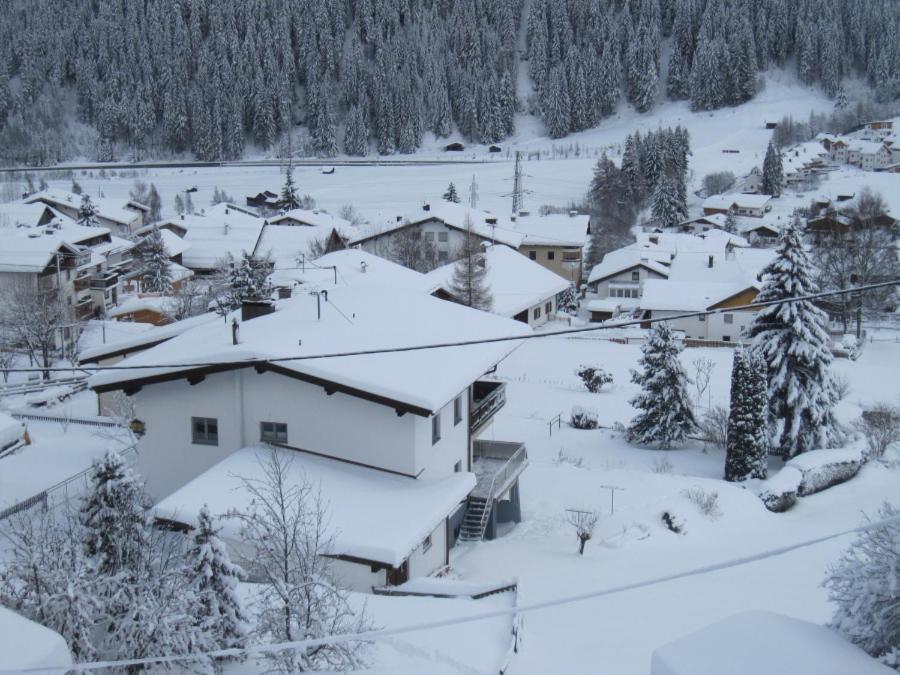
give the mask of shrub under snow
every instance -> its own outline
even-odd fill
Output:
[[[789,461],[786,466],[797,468],[803,476],[798,487],[798,495],[803,496],[811,495],[848,480],[857,474],[863,462],[859,451],[850,449],[834,449],[832,450],[818,450],[805,453]]]
[[[761,482],[758,494],[768,510],[777,513],[785,512],[796,503],[803,475],[799,468],[788,465],[783,468],[776,474],[767,480]]]
[[[874,657],[900,671],[900,521],[896,520],[886,526],[862,532],[841,557],[829,570],[824,584],[830,591],[829,598],[839,606],[830,623],[852,641]],[[879,512],[879,520],[900,516],[900,509],[886,503]]]
[[[571,425],[576,428],[581,429],[596,429],[598,426],[598,411],[592,408],[588,408],[580,406],[573,406],[571,413]]]
[[[576,374],[583,382],[588,391],[592,393],[598,393],[604,384],[613,383],[613,377],[601,368],[597,366],[582,365],[576,370]]]

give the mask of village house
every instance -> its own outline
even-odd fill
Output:
[[[890,147],[882,140],[870,140],[825,134],[821,134],[819,138],[831,161],[837,164],[850,164],[863,170],[870,171],[882,169],[892,163],[892,153]]]
[[[894,119],[889,120],[877,120],[866,123],[861,131],[861,135],[868,139],[884,140],[894,135]]]
[[[96,198],[92,196],[91,201],[96,210],[95,218],[98,226],[105,227],[115,234],[122,236],[128,236],[144,225],[146,219],[151,211],[149,207],[129,199],[125,200],[108,198]],[[71,219],[77,221],[82,202],[82,195],[60,190],[46,190],[31,195],[24,200],[26,204],[42,203],[51,207]]]
[[[353,226],[346,220],[322,210],[292,209],[268,218],[268,222],[273,225],[287,226],[310,227],[349,232]]]
[[[556,315],[556,296],[571,285],[569,281],[506,246],[500,245],[489,245],[484,247],[483,262],[486,268],[485,284],[492,298],[491,312],[522,322],[534,327],[544,324]],[[429,282],[441,288],[452,299],[452,280],[456,263],[449,263],[430,272],[426,276]]]
[[[583,250],[590,232],[590,216],[572,211],[566,214],[551,214],[543,216],[535,216],[523,211],[514,218],[514,228],[525,237],[518,249],[522,254],[563,278],[576,287],[581,287],[583,271]]]
[[[321,359],[291,357],[523,335],[530,331],[520,323],[411,291],[354,285],[300,295],[268,305],[269,313],[239,320],[240,313],[192,329],[122,361],[123,365],[167,364],[149,369],[107,371],[93,376],[89,384],[98,394],[120,391],[131,397],[143,434],[139,441],[138,468],[156,505],[155,515],[171,529],[190,529],[203,502],[216,514],[247,505],[250,497],[241,487],[241,478],[260,478],[260,462],[272,449],[291,462],[289,481],[304,481],[322,490],[332,542],[326,553],[336,576],[348,588],[364,591],[430,574],[447,565],[449,549],[458,538],[475,541],[495,536],[499,522],[520,520],[518,477],[527,464],[526,448],[519,441],[495,439],[491,421],[505,402],[504,384],[484,376],[517,346],[516,341],[490,342],[458,348],[438,348]],[[233,523],[222,532],[231,546],[240,549],[240,535]]]
[[[316,258],[323,254],[347,248],[347,236],[335,226],[326,224],[308,225],[300,225],[282,224],[286,221],[273,222],[274,220],[264,225],[255,247],[252,252],[255,257],[271,259],[276,270],[290,272],[298,268],[303,269]]]
[[[451,202],[442,201],[434,205],[424,204],[420,211],[402,217],[398,216],[394,222],[365,229],[349,245],[383,257],[390,257],[395,238],[402,233],[414,231],[434,246],[439,264],[450,262],[461,247],[468,229],[484,243],[505,245],[517,251],[526,237],[517,231],[512,220]]]
[[[771,196],[762,194],[721,194],[708,197],[702,203],[703,215],[726,214],[733,211],[734,215],[761,218],[771,210]]]

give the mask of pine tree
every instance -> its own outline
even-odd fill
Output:
[[[784,184],[784,176],[782,158],[772,141],[770,141],[767,150],[763,165],[763,172],[761,189],[764,194],[775,196],[779,196],[783,190]]]
[[[462,245],[458,253],[458,259],[454,266],[452,277],[447,291],[461,304],[485,311],[490,311],[493,301],[489,289],[486,284],[487,264],[485,253],[480,240],[477,235],[473,232],[470,219],[467,214],[466,221],[466,230]]]
[[[767,370],[770,432],[771,445],[786,459],[816,448],[827,447],[841,438],[833,413],[836,397],[830,370],[832,360],[825,313],[810,300],[764,306],[757,314],[750,328],[754,351],[765,361]],[[793,222],[783,230],[775,259],[762,271],[763,285],[757,298],[761,302],[785,300],[817,292],[817,288],[811,276],[812,266],[803,244],[803,228],[799,216],[795,215]]]
[[[228,310],[240,307],[245,300],[257,301],[266,300],[271,296],[272,288],[268,280],[272,267],[271,260],[264,258],[259,258],[245,252],[240,261],[229,268],[225,275],[225,296],[220,300]]]
[[[737,219],[733,208],[728,210],[726,217],[723,227],[724,231],[733,234],[737,234]]]
[[[641,348],[643,354],[639,362],[644,372],[632,371],[632,382],[641,386],[642,392],[629,402],[640,411],[630,424],[625,434],[629,442],[669,449],[675,444],[683,443],[689,434],[695,431],[697,427],[687,387],[690,382],[679,359],[681,348],[677,342],[670,326],[665,323],[656,323],[651,330],[647,341]]]
[[[178,215],[183,215],[185,212],[185,208],[183,199],[180,193],[176,193],[174,200],[174,209]]]
[[[457,191],[453,182],[451,181],[446,191],[441,197],[446,201],[454,203],[460,203],[460,199],[458,195]]]
[[[730,406],[727,430],[725,469],[725,481],[741,481],[751,478],[765,479],[767,475],[768,443],[767,431],[768,413],[766,371],[765,364],[757,355],[740,350],[735,352],[732,372]]]
[[[555,68],[551,74],[547,101],[544,107],[544,120],[551,138],[561,138],[570,132],[571,126],[571,104],[569,96],[564,68],[560,65]]]
[[[285,210],[292,210],[300,207],[300,200],[297,194],[297,190],[293,178],[293,166],[289,162],[285,175],[285,182],[282,188],[279,205]]]
[[[658,180],[652,196],[652,212],[653,218],[661,227],[673,227],[687,218],[687,209],[680,195],[677,178],[669,174],[664,174]]]
[[[73,194],[80,195],[83,193],[83,190],[79,183],[73,178],[70,190]]]
[[[119,453],[109,450],[103,458],[95,460],[90,477],[90,486],[81,506],[80,515],[84,531],[84,545],[86,553],[97,560],[98,567],[104,573],[113,574],[123,570],[133,570],[138,567],[147,544],[149,535],[148,510],[142,484],[134,475]]]
[[[637,131],[635,134],[627,136],[622,157],[621,170],[626,182],[628,195],[634,205],[642,202],[646,193],[646,185],[641,165],[639,145],[640,139]]]
[[[840,86],[835,97],[834,109],[839,112],[845,110],[848,105],[848,101],[847,97],[846,92],[843,86]]]
[[[146,292],[167,294],[172,291],[172,278],[170,264],[170,257],[166,249],[162,235],[158,228],[154,227],[150,233],[143,239],[137,247],[137,254],[142,287]]]
[[[149,220],[151,222],[158,222],[161,218],[161,198],[154,184],[151,183],[149,192],[147,205],[150,209]]]
[[[186,552],[186,573],[189,586],[193,589],[195,609],[192,615],[196,625],[212,644],[213,649],[241,648],[246,645],[248,630],[247,619],[236,591],[237,585],[243,575],[241,568],[231,562],[226,546],[218,536],[219,530],[214,527],[208,508],[204,504],[198,515],[198,524],[193,532],[190,546]]]
[[[83,226],[96,226],[98,222],[97,219],[97,210],[91,200],[89,194],[83,194],[77,217],[77,222]]]
[[[365,114],[361,106],[353,105],[349,111],[347,126],[344,137],[344,152],[349,155],[356,156],[365,156],[368,152],[368,129],[366,125]]]

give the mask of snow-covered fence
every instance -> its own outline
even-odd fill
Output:
[[[46,491],[44,491],[1,511],[0,512],[0,522],[17,514],[30,509],[40,504],[45,508],[47,507],[47,500],[48,496]]]
[[[109,428],[122,427],[121,423],[110,418],[99,417],[71,417],[63,415],[55,415],[24,413],[11,413],[12,417],[19,420],[30,421],[34,421],[55,422],[65,424],[70,424],[103,428]]]
[[[0,396],[24,395],[43,391],[50,387],[68,385],[73,387],[73,394],[86,388],[88,375],[84,375],[63,379],[43,380],[36,382],[24,383],[8,385],[0,385]]]

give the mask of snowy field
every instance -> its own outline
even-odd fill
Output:
[[[691,112],[687,102],[666,101],[647,114],[639,115],[623,104],[619,113],[592,130],[576,133],[556,142],[547,138],[540,122],[531,117],[518,116],[516,133],[502,144],[503,153],[489,154],[484,146],[471,146],[463,153],[438,152],[448,139],[426,141],[417,155],[392,157],[398,159],[482,160],[486,163],[409,166],[338,166],[332,175],[323,175],[320,167],[296,167],[295,178],[300,192],[314,196],[318,206],[335,213],[344,204],[353,204],[369,221],[379,223],[417,208],[425,201],[439,199],[450,181],[454,181],[464,202],[468,202],[469,188],[474,175],[478,185],[478,207],[500,213],[509,211],[513,169],[512,157],[517,149],[537,157],[525,162],[526,208],[534,210],[545,204],[564,206],[581,200],[588,186],[596,159],[604,149],[617,158],[626,136],[638,129],[643,133],[661,126],[683,125],[691,135],[690,189],[696,189],[705,174],[726,169],[738,176],[761,164],[771,132],[765,129],[765,121],[777,121],[786,114],[804,120],[811,111],[831,111],[832,103],[819,91],[797,84],[793,76],[775,70],[767,75],[765,89],[743,106],[702,113]],[[283,182],[279,166],[136,170],[103,179],[78,170],[76,178],[87,192],[112,197],[126,197],[136,178],[155,185],[162,196],[164,216],[172,216],[175,194],[196,186],[192,199],[197,210],[209,204],[216,186],[243,205],[245,196],[266,189],[277,191]],[[70,181],[53,179],[50,173],[50,188],[68,189]]]
[[[629,421],[634,412],[627,401],[637,390],[627,375],[639,356],[639,347],[597,340],[548,338],[527,342],[501,365],[497,375],[508,383],[507,403],[493,426],[495,439],[526,441],[531,464],[520,480],[524,521],[498,540],[454,549],[451,561],[456,573],[469,580],[488,580],[510,574],[519,578],[521,602],[528,603],[633,582],[743,556],[854,527],[886,499],[896,499],[900,485],[900,469],[877,463],[867,466],[850,482],[802,500],[786,514],[773,514],[749,491],[721,480],[725,453],[696,444],[668,452],[630,447],[612,430],[580,431],[564,424],[572,405],[596,407],[602,425]],[[772,610],[819,623],[829,620],[832,610],[820,585],[826,568],[852,538],[846,537],[770,559],[653,587],[531,613],[524,618],[524,645],[513,671],[518,674],[558,672],[647,675],[653,649],[713,621],[745,609]],[[898,363],[900,345],[889,343],[869,344],[859,361],[836,360],[834,370],[849,380],[850,392],[838,408],[841,421],[847,423],[859,415],[859,403],[898,399],[900,387],[896,374],[886,378],[885,365]],[[690,375],[694,358],[709,358],[716,364],[704,405],[727,403],[732,351],[727,349],[687,349],[681,358]],[[597,509],[603,514],[598,529],[580,558],[573,528],[565,522],[565,508]],[[598,394],[586,393],[573,371],[581,363],[597,363],[614,375],[616,381]],[[720,515],[705,516],[683,493],[694,487],[718,493]],[[669,533],[659,518],[666,510],[685,520],[685,534]],[[548,421],[562,411],[564,423],[550,435]],[[610,492],[605,486],[616,486],[615,513],[610,515]]]

